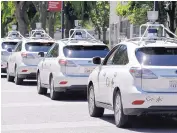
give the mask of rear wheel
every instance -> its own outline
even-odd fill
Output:
[[[55,91],[54,88],[54,80],[52,76],[50,79],[50,97],[52,100],[56,100],[59,99],[60,93]]]
[[[89,112],[90,116],[95,117],[102,117],[104,113],[104,108],[96,107],[95,101],[94,90],[93,86],[90,86],[89,89],[89,93],[88,104]]]
[[[45,88],[41,87],[40,73],[38,73],[37,76],[37,88],[38,94],[41,94],[46,95],[47,93],[47,88]]]
[[[115,98],[114,99],[114,112],[115,122],[116,126],[120,128],[124,127],[128,125],[128,116],[123,113],[123,108],[121,98],[121,97],[119,90],[116,94]]]
[[[17,68],[15,68],[15,77],[14,81],[16,85],[21,85],[23,83],[23,79],[21,78],[19,78],[17,70]]]
[[[13,82],[14,81],[14,77],[12,75],[11,77],[9,72],[8,65],[6,71],[7,69],[7,81],[9,82]]]

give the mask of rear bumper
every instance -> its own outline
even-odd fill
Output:
[[[19,66],[17,71],[18,71],[19,78],[28,79],[36,79],[37,67],[38,66]]]
[[[87,91],[87,83],[88,77],[86,76],[67,76],[63,75],[61,76],[55,77],[54,81],[55,91],[64,91],[62,92],[69,91]],[[60,84],[61,81],[65,81],[68,83],[64,84]]]
[[[177,93],[130,93],[126,94],[122,94],[122,101],[125,115],[133,115],[150,114],[176,114],[177,116],[177,102],[176,97],[177,99]],[[140,100],[145,102],[141,103],[142,104],[133,104],[133,102],[138,101]]]
[[[177,116],[177,106],[151,106],[147,108],[124,108],[124,114],[129,115],[140,115],[149,114],[164,115],[172,115]]]
[[[1,61],[1,68],[2,68],[6,69],[7,67],[7,62],[3,61]]]
[[[36,77],[36,73],[32,73],[28,74],[19,74],[18,77],[24,79],[36,79],[37,75]]]

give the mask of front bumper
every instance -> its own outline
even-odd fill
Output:
[[[64,76],[59,76],[54,79],[55,92],[56,91],[64,92],[67,91],[87,91],[87,88],[88,76],[68,76],[62,75]],[[61,84],[59,83],[63,81],[64,81],[68,82],[65,84]]]

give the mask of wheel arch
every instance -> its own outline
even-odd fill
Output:
[[[92,84],[93,86],[93,82],[91,81],[89,81],[89,83],[87,87],[87,101],[89,97],[89,89]]]
[[[115,87],[113,93],[112,102],[113,100],[112,104],[113,102],[113,109],[114,107],[114,100],[117,93],[118,92],[122,93],[120,92],[120,88],[119,87]]]

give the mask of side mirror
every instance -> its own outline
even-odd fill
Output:
[[[37,54],[41,57],[44,57],[44,52],[40,52]]]
[[[94,57],[92,60],[94,64],[99,64],[97,65],[101,64],[101,58],[99,57]]]
[[[11,53],[13,51],[12,48],[7,48],[7,51]]]

